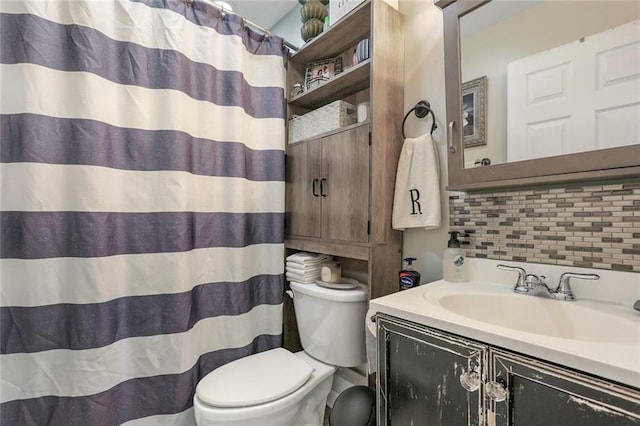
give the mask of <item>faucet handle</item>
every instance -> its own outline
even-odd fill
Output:
[[[601,277],[597,274],[589,274],[570,272],[566,272],[561,274],[558,286],[554,293],[555,298],[564,300],[571,301],[575,300],[570,284],[570,278],[578,278],[592,280],[596,280]]]
[[[518,276],[516,284],[514,290],[516,292],[523,293],[527,293],[530,289],[525,282],[527,274],[524,268],[502,264],[498,264],[497,267],[499,269],[518,272]]]

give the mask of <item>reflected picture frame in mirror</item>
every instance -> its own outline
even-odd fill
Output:
[[[462,88],[462,125],[463,139],[465,148],[477,146],[486,145],[486,121],[487,77],[483,76],[463,83]]]

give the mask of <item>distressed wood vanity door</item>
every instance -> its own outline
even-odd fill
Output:
[[[490,412],[489,423],[498,426],[512,425],[537,426],[568,425],[593,426],[623,426],[640,425],[640,390],[620,386],[567,369],[504,351],[492,349],[490,354],[491,380],[503,383],[508,391],[508,399],[502,402],[491,402],[489,406]]]
[[[482,387],[472,392],[465,391],[460,382],[461,374],[471,371],[477,372],[480,378],[484,379],[488,351],[487,346],[441,333],[422,326],[382,315],[378,315],[378,425],[411,425],[415,426],[468,425],[484,425],[484,404]]]

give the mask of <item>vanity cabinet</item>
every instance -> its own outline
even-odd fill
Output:
[[[417,425],[526,425],[599,425],[640,425],[640,390],[624,386],[510,351],[383,314],[377,314],[378,360],[378,425],[412,424]]]
[[[361,242],[367,242],[369,233],[369,125],[365,124],[329,135],[322,138],[293,144],[289,147],[287,165],[288,170],[287,189],[287,198],[289,202],[289,218],[286,233],[291,236],[312,237],[330,240],[341,240]]]

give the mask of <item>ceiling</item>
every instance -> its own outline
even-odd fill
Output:
[[[233,12],[267,29],[269,29],[294,8],[300,6],[297,0],[224,0],[233,7]]]

